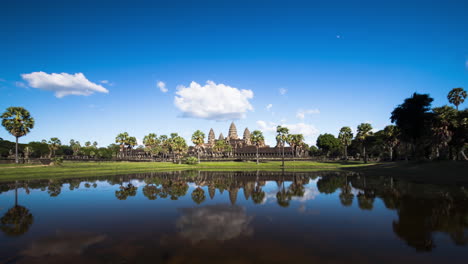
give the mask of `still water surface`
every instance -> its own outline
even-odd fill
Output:
[[[440,186],[394,180],[390,178],[367,177],[351,173],[321,172],[295,173],[247,172],[189,172],[150,173],[120,176],[0,183],[0,263],[246,263],[468,263],[468,186]]]

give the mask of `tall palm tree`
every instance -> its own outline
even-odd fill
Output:
[[[52,137],[48,142],[50,153],[50,157],[55,156],[55,151],[59,149],[61,145],[61,140],[56,137]]]
[[[371,124],[367,123],[363,123],[359,125],[358,124],[356,139],[361,142],[362,148],[362,153],[364,158],[364,162],[367,163],[367,158],[365,144],[366,146],[365,141],[368,136],[372,135],[372,128]]]
[[[284,167],[284,161],[285,157],[284,152],[284,146],[288,138],[289,133],[289,129],[287,127],[277,126],[276,133],[277,131],[277,135],[276,138],[277,142],[281,144],[282,152],[282,167]]]
[[[71,147],[73,151],[73,155],[75,155],[75,156],[79,154],[81,147],[80,142],[78,141],[74,141],[74,144],[71,145]]]
[[[194,132],[191,139],[192,139],[192,141],[195,145],[196,151],[197,149],[198,163],[200,163],[200,152],[201,148],[204,143],[205,134],[202,131],[198,130]]]
[[[464,102],[468,95],[466,91],[462,88],[460,87],[458,88],[454,88],[449,92],[447,97],[449,102],[454,105],[456,106],[457,112],[458,110],[458,106]]]
[[[253,131],[250,138],[252,143],[256,146],[256,160],[257,166],[259,163],[259,152],[258,152],[260,144],[261,145],[263,145],[264,139],[263,133],[261,131],[257,130],[256,130],[254,131]]]
[[[130,135],[126,132],[122,133],[121,133],[116,136],[115,141],[116,143],[120,144],[120,150],[123,154],[125,149],[126,148],[129,136]]]
[[[397,126],[393,125],[389,125],[384,128],[383,133],[386,147],[389,149],[389,156],[391,161],[393,161],[393,151],[395,147],[399,144],[399,131]]]
[[[341,128],[339,133],[338,138],[344,147],[344,156],[346,160],[348,160],[347,149],[348,147],[351,143],[353,136],[353,134],[351,128],[347,126]]]
[[[152,154],[155,155],[159,153],[161,149],[161,142],[160,140],[155,133],[150,133],[143,138],[143,144],[147,150],[148,151]]]
[[[29,133],[34,126],[35,122],[28,111],[22,107],[10,107],[1,115],[2,121],[2,126],[12,135],[16,138],[15,157],[15,162],[19,164],[18,153],[18,141],[20,137],[24,136]]]
[[[293,157],[297,155],[298,149],[299,148],[301,147],[303,143],[304,137],[302,134],[290,134],[289,136],[288,134],[287,142],[290,146],[292,150]]]

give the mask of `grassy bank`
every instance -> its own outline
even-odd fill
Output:
[[[9,164],[3,164],[0,167],[0,180],[17,180],[65,177],[90,176],[103,176],[136,173],[162,171],[187,170],[231,170],[259,170],[278,171],[282,170],[281,162],[277,161],[261,163],[258,165],[254,162],[205,162],[196,165],[176,164],[165,162],[83,162],[76,163],[74,162],[66,162],[61,166],[54,166],[32,165],[28,166]],[[285,163],[285,170],[290,171],[303,171],[334,170],[351,169],[366,166],[369,164],[355,163],[342,163],[299,161],[290,161]]]
[[[258,165],[254,162],[205,162],[196,165],[176,164],[164,162],[66,162],[61,166],[27,165],[0,164],[0,181],[36,179],[77,177],[88,176],[103,176],[162,171],[196,170],[237,171],[250,171],[254,170],[271,171],[280,171],[283,169],[280,161],[264,162]],[[377,176],[392,177],[396,179],[402,179],[419,182],[441,184],[447,184],[468,183],[468,162],[440,161],[442,162],[418,162],[374,163],[364,164],[360,162],[350,162],[346,163],[332,162],[292,161],[286,161],[284,170],[289,171],[352,171],[359,172],[367,176]]]
[[[359,172],[367,176],[377,176],[392,177],[395,179],[402,179],[414,182],[441,184],[468,184],[468,162],[464,161],[427,161],[425,162],[396,162],[375,164],[371,166],[350,168],[354,171]]]

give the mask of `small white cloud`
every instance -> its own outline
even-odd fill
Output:
[[[43,72],[33,72],[29,74],[23,74],[21,75],[24,80],[27,81],[30,87],[54,92],[56,97],[61,98],[68,95],[81,95],[88,96],[96,92],[105,93],[110,92],[102,86],[95,83],[91,82],[85,77],[83,73],[67,74],[69,73],[54,73],[50,74]]]
[[[266,106],[266,110],[269,111],[270,111],[273,105],[272,104],[269,104]]]
[[[178,86],[174,102],[175,106],[182,111],[184,117],[190,117],[221,121],[222,120],[228,120],[244,118],[247,112],[253,110],[253,108],[249,101],[254,95],[252,90],[239,89],[223,84],[217,84],[212,81],[207,81],[206,85],[202,86],[195,82],[191,82],[190,86],[187,87],[183,86]]]
[[[279,91],[279,92],[281,95],[285,95],[288,91],[288,90],[284,88],[280,88]]]
[[[16,83],[15,81],[15,86],[21,88],[27,88],[26,84],[22,82],[17,81]]]
[[[317,109],[309,109],[305,110],[298,110],[296,114],[296,117],[302,120],[303,119],[304,119],[306,115],[317,114],[318,114],[321,112]]]
[[[277,124],[276,124],[272,122],[268,122],[261,120],[260,120],[256,122],[258,126],[260,129],[261,130],[265,132],[276,132],[276,130]]]
[[[159,88],[161,92],[165,93],[168,92],[168,88],[167,90],[166,85],[164,82],[160,81],[158,81],[157,83],[157,87]]]
[[[108,84],[110,82],[107,80],[101,80],[100,83],[104,84]]]

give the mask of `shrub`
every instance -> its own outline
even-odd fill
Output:
[[[187,164],[191,165],[198,164],[198,158],[194,157],[188,157],[184,159],[184,163]]]

